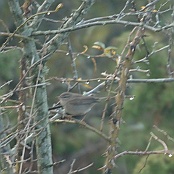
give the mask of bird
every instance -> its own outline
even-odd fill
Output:
[[[68,92],[64,92],[58,97],[60,101],[60,103],[65,110],[65,113],[69,115],[76,116],[80,116],[85,115],[91,110],[94,105],[100,101],[101,100],[97,97],[93,96],[86,96],[76,93]]]

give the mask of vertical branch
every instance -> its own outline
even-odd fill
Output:
[[[172,51],[172,47],[174,44],[173,38],[174,30],[173,28],[172,28],[168,30],[169,44],[168,52],[167,67],[168,76],[171,77],[173,77],[174,76],[174,72],[173,71],[171,72],[172,67],[171,69],[171,63]],[[172,8],[172,14],[171,15],[173,23],[174,21],[174,5],[170,8]]]
[[[77,68],[74,55],[73,55],[71,42],[69,37],[68,42],[68,48],[69,54],[72,62],[71,66],[72,65],[74,77],[73,77],[76,81],[78,79],[78,75]],[[78,83],[78,90],[80,94],[80,86]]]
[[[16,170],[17,173],[21,173],[20,172],[22,168],[22,164],[23,163],[19,164],[19,161],[21,161],[22,151],[23,147],[20,142],[22,141],[22,137],[24,136],[23,131],[24,125],[25,127],[24,122],[26,107],[25,108],[26,96],[25,91],[21,90],[20,90],[19,95],[19,101],[21,105],[19,107],[18,124],[18,132],[17,143],[18,149],[17,147],[18,152],[17,153]],[[9,3],[10,10],[13,15],[15,19],[15,22],[16,26],[20,26],[21,23],[23,23],[24,19],[22,15],[22,12],[18,1],[10,0],[8,0],[8,5]],[[26,65],[25,59],[24,56],[21,60],[20,78],[20,80],[23,79],[20,84],[19,89],[22,89],[24,86],[25,88],[25,80],[24,73],[25,75]],[[24,80],[23,78],[24,77]]]
[[[129,71],[131,67],[133,56],[135,52],[137,44],[139,44],[139,43],[145,32],[143,28],[139,28],[137,31],[135,36],[132,42],[130,43],[129,48],[129,49],[121,66],[120,67],[120,73],[121,71],[120,79],[117,90],[117,94],[115,98],[116,102],[116,105],[113,117],[112,116],[110,127],[110,137],[111,143],[110,143],[106,153],[106,159],[103,173],[109,174],[111,171],[115,166],[114,157],[116,154],[117,140],[119,132],[121,119],[122,115],[122,111],[124,100],[125,93],[126,89],[126,85],[129,73]]]
[[[17,151],[17,158],[16,167],[17,173],[21,173],[22,169],[22,162],[18,162],[24,160],[20,157],[22,157],[23,145],[22,146],[21,142],[23,139],[25,132],[24,134],[25,123],[24,123],[26,108],[26,91],[21,89],[26,88],[26,76],[25,78],[26,70],[26,60],[25,56],[21,58],[20,65],[20,80],[21,82],[19,86],[20,91],[19,92],[19,101],[20,105],[19,106],[18,125],[18,129],[17,146],[18,146]]]
[[[33,75],[36,76],[37,74],[37,78],[34,79],[34,84],[36,84],[37,88],[36,86],[34,94],[35,98],[35,108],[37,112],[35,118],[36,128],[35,126],[36,136],[36,143],[37,159],[38,159],[37,163],[38,169],[38,173],[47,174],[47,173],[51,174],[53,173],[52,156],[51,136],[49,123],[48,116],[48,108],[47,99],[46,86],[44,85],[37,85],[40,84],[45,84],[45,73],[44,69],[45,69],[43,64],[41,64],[37,66],[37,68],[33,71]]]
[[[52,159],[52,155],[51,140],[49,123],[48,118],[48,111],[47,98],[46,87],[44,84],[43,86],[37,87],[36,88],[33,101],[35,101],[35,106],[37,113],[35,117],[35,121],[37,124],[35,128],[35,129],[37,133],[36,139],[37,159],[38,172],[44,174],[52,174],[53,172]],[[31,40],[23,40],[23,48],[25,57],[29,62],[33,63],[38,62],[40,58],[38,54],[34,40],[33,41],[31,37]],[[19,2],[15,0],[9,0],[9,3],[10,9],[12,13],[16,20],[16,27],[19,27],[24,20],[22,14],[22,12],[20,8]],[[23,120],[25,116],[25,103],[26,95],[25,93],[21,91],[19,99],[21,103],[20,111],[18,119],[19,119],[19,133],[21,133],[22,129],[24,126]],[[38,77],[33,80],[34,84],[44,83],[45,82],[45,78],[44,65],[42,64],[36,67],[31,76]],[[40,18],[36,18],[34,19],[34,23],[30,28],[26,22],[22,29],[19,31],[22,32],[24,37],[25,36],[29,36],[29,35],[34,28],[31,27],[35,26],[40,23],[43,18],[39,19]],[[20,145],[21,137],[22,134],[19,134],[18,141],[19,148],[18,155],[18,160],[20,159],[22,148]],[[23,66],[23,72],[21,68],[21,76],[23,76],[25,72],[25,63],[24,65],[25,59],[22,59],[21,65]],[[47,4],[45,0],[45,6],[46,4],[45,8],[49,8],[51,4],[54,1],[50,1]],[[21,88],[25,83],[24,79],[21,84]],[[22,171],[22,167],[18,168],[20,166],[17,166],[18,170]]]
[[[172,34],[172,30],[173,29],[169,30],[169,35],[168,33],[169,41],[168,55],[167,64],[167,68],[168,76],[171,77],[173,76],[173,72],[171,72],[171,61],[172,51],[173,41]]]

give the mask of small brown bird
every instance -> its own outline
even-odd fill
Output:
[[[99,98],[92,96],[84,96],[80,94],[69,92],[63,92],[59,97],[60,103],[63,107],[65,109],[65,113],[75,116],[85,115],[87,113],[91,110],[94,105],[100,101]]]

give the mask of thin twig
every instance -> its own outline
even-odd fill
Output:
[[[152,126],[158,131],[164,135],[167,136],[167,139],[173,142],[174,142],[174,138],[172,138],[172,137],[168,135],[168,133],[161,129],[159,129],[156,125]]]
[[[106,141],[110,142],[110,141],[109,137],[102,132],[86,123],[86,122],[82,120],[78,120],[73,118],[74,119],[69,120],[71,119],[60,119],[54,120],[54,122],[63,123],[61,122],[70,123],[76,124],[75,123],[80,125],[92,131],[93,132],[97,133],[99,136],[103,137]]]
[[[174,154],[174,151],[167,151],[163,150],[160,150],[156,151],[125,151],[120,153],[116,155],[115,156],[114,158],[116,159],[125,155],[140,155],[144,156],[144,155],[159,154],[168,154],[169,155]]]

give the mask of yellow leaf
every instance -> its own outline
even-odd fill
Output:
[[[101,48],[101,47],[97,45],[94,45],[91,47],[99,50],[103,50],[103,48]]]
[[[104,50],[105,48],[105,44],[101,42],[97,42],[99,41],[95,42],[93,46],[92,47],[92,48],[101,49],[99,50]]]
[[[110,46],[106,48],[105,47],[104,52],[105,56],[110,57],[112,57],[116,55],[116,49],[118,48]]]
[[[86,88],[91,89],[92,87],[88,84],[81,84]]]
[[[55,12],[56,12],[63,7],[63,4],[61,3],[59,4],[58,5],[55,10]]]
[[[146,9],[146,6],[141,6],[142,11],[143,10]]]

